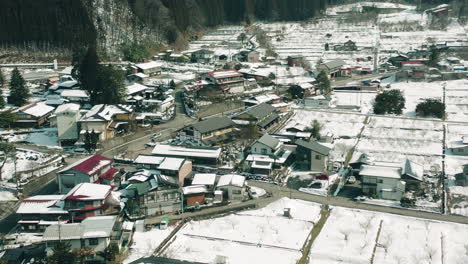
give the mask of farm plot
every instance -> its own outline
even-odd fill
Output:
[[[467,122],[468,118],[468,81],[464,80],[457,80],[455,81],[448,81],[446,87],[446,106],[447,120],[452,121],[458,121]]]
[[[443,89],[442,82],[412,82],[408,83],[404,82],[391,83],[391,88],[401,90],[406,100],[405,104],[405,108],[403,112],[405,116],[413,117],[417,115],[415,111],[417,104],[421,102],[425,99],[438,99],[442,101]]]
[[[360,210],[334,207],[324,227],[312,246],[310,255],[311,263],[325,263],[329,264],[338,263],[370,263],[374,247],[376,246],[374,263],[464,263],[468,262],[468,257],[465,253],[466,249],[466,237],[468,233],[468,227],[465,225],[434,221],[417,218],[406,217]],[[381,230],[378,237],[379,226]]]
[[[336,137],[342,137],[353,138],[357,137],[363,126],[366,116],[357,114],[350,113],[330,112],[321,111],[301,110],[297,110],[293,113],[295,113],[285,127],[286,128],[295,126],[298,124],[310,127],[315,119],[320,123],[321,127],[321,135],[325,135],[328,133],[332,133]]]
[[[263,263],[268,262],[273,263],[294,263],[301,257],[301,250],[308,237],[310,231],[320,216],[320,208],[319,204],[283,198],[262,209],[244,212],[207,220],[190,222],[178,232],[177,237],[163,254],[165,256],[190,261],[196,261],[210,263],[220,257],[226,258],[229,263]],[[291,217],[289,218],[283,216],[283,208],[291,208]]]
[[[372,117],[369,123],[364,130],[361,138],[357,146],[357,150],[361,152],[366,153],[378,161],[401,162],[406,158],[425,166],[425,170],[430,170],[432,164],[440,164],[443,147],[442,140],[442,123],[433,121],[405,119],[399,118],[377,117]]]

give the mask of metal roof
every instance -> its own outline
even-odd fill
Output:
[[[296,143],[297,145],[308,149],[313,151],[324,155],[328,155],[331,149],[315,141],[310,142],[306,141],[299,139],[301,140],[297,140]]]
[[[280,145],[280,140],[268,134],[264,134],[261,138],[256,141],[259,143],[261,143],[275,150],[279,143]]]
[[[215,117],[204,120],[199,122],[192,125],[193,128],[201,133],[205,133],[222,129],[230,127],[234,125],[234,124],[229,118],[222,116],[224,117]]]

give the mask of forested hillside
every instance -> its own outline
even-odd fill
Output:
[[[356,2],[348,0],[33,0],[1,0],[0,5],[0,58],[2,51],[10,47],[39,50],[44,49],[48,50],[56,48],[70,48],[74,45],[92,44],[96,43],[99,51],[105,53],[118,52],[118,48],[124,43],[131,41],[150,43],[173,43],[179,38],[184,38],[205,28],[225,24],[251,23],[258,20],[267,21],[303,21],[315,16],[325,9],[327,5],[334,4]],[[417,4],[437,4],[447,2],[447,0],[410,0],[409,2]],[[468,0],[458,0],[466,5]],[[464,12],[462,7],[459,12]]]

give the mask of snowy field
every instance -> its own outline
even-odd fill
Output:
[[[159,245],[168,237],[175,227],[170,225],[167,229],[163,230],[157,229],[153,229],[149,231],[145,232],[140,230],[135,231],[133,238],[134,243],[130,248],[129,255],[123,263],[130,263],[140,258],[147,257],[151,256]]]
[[[403,112],[404,115],[410,117],[415,117],[416,113],[415,111],[417,104],[421,102],[425,99],[438,99],[442,101],[443,93],[443,82],[397,82],[391,84],[391,89],[396,89],[401,90],[405,98],[405,108]]]
[[[441,164],[441,157],[443,148],[442,141],[442,133],[443,123],[427,120],[416,120],[400,118],[382,117],[373,116],[370,119],[357,146],[358,151],[368,154],[377,161],[396,162],[402,162],[406,157],[411,160],[424,166],[425,170],[430,170],[433,164]]]
[[[318,264],[351,263],[370,263],[371,258],[374,247],[377,242],[374,263],[448,263],[455,264],[468,263],[468,256],[466,252],[466,238],[468,234],[468,226],[464,225],[413,218],[375,212],[334,207],[320,234],[312,245],[310,256],[310,263]],[[380,237],[376,237],[381,224]]]
[[[446,90],[446,104],[447,120],[452,121],[457,121],[468,122],[468,80],[458,80],[456,81],[447,81]]]
[[[301,256],[301,250],[308,237],[309,233],[320,216],[320,205],[299,200],[291,200],[287,198],[283,198],[261,209],[248,211],[208,220],[190,222],[177,233],[176,238],[169,247],[162,255],[183,260],[210,263],[221,256],[227,258],[228,263],[295,263]],[[283,217],[283,208],[291,208],[291,218]]]
[[[299,124],[311,127],[314,120],[316,120],[320,123],[321,127],[320,135],[325,135],[331,133],[336,137],[343,137],[343,136],[352,138],[357,136],[362,128],[364,124],[365,116],[351,113],[345,113],[335,112],[337,113],[318,111],[296,110],[292,117],[284,127],[284,132],[286,128],[293,127],[297,124]]]
[[[17,149],[16,156],[16,167],[14,160],[10,158],[8,159],[1,170],[2,174],[2,181],[6,181],[12,179],[15,171],[19,172],[33,169],[38,166],[43,165],[41,164],[51,158],[51,156],[47,154],[40,152],[29,150],[21,149]]]

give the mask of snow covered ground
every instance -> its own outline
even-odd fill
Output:
[[[292,117],[285,126],[285,128],[293,127],[297,124],[299,124],[311,127],[314,120],[316,120],[320,123],[321,127],[320,135],[325,135],[328,133],[332,133],[336,137],[346,136],[347,137],[356,137],[362,128],[364,124],[365,116],[351,113],[342,113],[338,112],[334,113],[318,111],[299,110],[295,110]]]
[[[177,233],[177,237],[162,255],[183,260],[210,263],[217,258],[227,257],[228,263],[295,263],[301,256],[301,250],[314,224],[320,218],[320,206],[314,203],[284,198],[261,209],[248,211],[208,220],[190,222]],[[283,211],[286,207],[291,209],[291,218],[283,217]]]
[[[450,213],[464,216],[468,217],[468,187],[464,186],[450,186],[448,191],[449,195],[449,200],[448,202],[450,206]]]
[[[129,263],[143,257],[148,257],[152,255],[157,247],[163,242],[174,229],[174,226],[169,226],[166,230],[154,229],[146,232],[142,231],[135,231],[133,238],[134,244],[130,246],[129,256],[127,258],[123,263]]]
[[[443,91],[443,82],[397,82],[391,84],[391,89],[396,89],[401,90],[405,98],[405,108],[403,112],[404,116],[415,117],[416,115],[415,109],[417,104],[428,98],[433,99],[438,99],[442,101]]]
[[[457,80],[455,81],[447,81],[446,90],[446,104],[447,120],[452,121],[462,121],[466,122],[468,119],[468,99],[467,101],[468,93],[468,80]]]
[[[433,164],[441,164],[441,157],[443,148],[442,141],[443,123],[427,120],[417,120],[409,119],[374,116],[371,117],[362,134],[362,136],[357,146],[357,150],[361,152],[366,153],[372,157],[377,161],[398,162],[402,162],[406,158],[423,165],[426,170],[429,170]]]
[[[466,238],[468,234],[468,229],[466,225],[440,222],[361,210],[357,210],[338,207],[333,207],[331,213],[320,234],[313,243],[310,254],[310,263],[318,264],[351,263],[370,263],[373,248],[377,244],[374,260],[375,263],[466,263],[468,259],[466,252]],[[377,235],[380,224],[381,228],[379,238]]]

